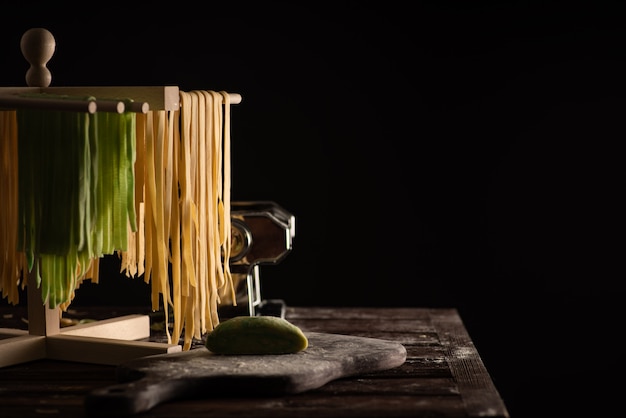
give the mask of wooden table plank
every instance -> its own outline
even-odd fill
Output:
[[[475,417],[508,418],[508,413],[456,310],[452,309],[406,308],[367,308],[287,307],[286,318],[306,331],[336,333],[386,339],[403,343],[407,351],[407,361],[399,367],[376,373],[335,380],[315,390],[295,395],[259,398],[242,396],[219,398],[187,399],[161,404],[144,414],[140,418],[221,417],[244,416],[248,418],[313,417],[317,418],[342,417],[401,417],[434,416],[448,418]],[[90,391],[117,383],[114,366],[42,359],[22,364],[0,368],[0,416],[10,418],[50,417],[85,418],[84,398]],[[163,342],[163,336],[156,332],[149,340]],[[116,307],[115,314],[146,313],[121,311]],[[0,327],[6,327],[8,320],[0,321]],[[99,317],[104,314],[92,310],[92,314]],[[90,315],[83,311],[80,315]]]
[[[475,348],[458,315],[446,310],[432,310],[430,314],[433,324],[437,330],[450,370],[461,394],[469,416],[490,416],[493,407],[501,404],[502,402],[493,382]]]

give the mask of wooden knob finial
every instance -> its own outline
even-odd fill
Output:
[[[20,45],[22,53],[26,60],[31,64],[26,74],[26,82],[29,87],[49,87],[52,77],[50,70],[47,68],[47,64],[54,54],[56,45],[55,40],[51,32],[43,28],[32,28],[25,32],[21,39]]]

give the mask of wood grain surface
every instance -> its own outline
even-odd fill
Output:
[[[184,398],[161,403],[136,417],[145,418],[218,417],[275,418],[292,417],[305,418],[355,417],[371,418],[436,416],[442,418],[509,418],[509,413],[461,320],[456,309],[429,308],[317,307],[287,307],[286,318],[307,333],[315,332],[381,339],[402,344],[407,352],[406,360],[400,367],[332,380],[318,388],[299,393],[273,396],[255,396],[245,393],[207,398]],[[60,417],[67,418],[87,418],[86,398],[93,391],[119,384],[115,366],[48,360],[39,360],[31,363],[0,368],[0,416],[8,418]],[[79,318],[105,316],[96,307],[74,312]],[[19,310],[11,309],[13,316],[0,318],[0,326],[20,323]],[[136,307],[132,310],[108,307],[108,314],[120,315],[146,312]],[[163,342],[163,335],[155,331],[150,340]],[[200,340],[196,348],[203,347]]]

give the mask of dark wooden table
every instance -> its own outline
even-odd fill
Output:
[[[182,400],[158,405],[146,413],[140,414],[141,418],[226,417],[313,417],[317,418],[334,417],[509,417],[508,412],[456,310],[452,309],[406,308],[363,308],[287,307],[286,318],[304,331],[343,334],[396,341],[404,345],[407,351],[407,360],[402,366],[385,371],[332,381],[318,389],[295,395],[257,398],[247,397],[245,393],[235,397]],[[55,417],[71,418],[87,416],[83,403],[86,394],[95,389],[116,384],[115,366],[59,361],[45,359],[0,368],[0,416],[4,418]],[[18,315],[6,315],[7,311],[16,313],[15,308],[1,308],[5,314],[0,321],[0,327],[10,326]]]

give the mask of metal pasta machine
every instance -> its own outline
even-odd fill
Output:
[[[231,301],[227,301],[219,306],[220,315],[227,317],[239,315],[268,315],[284,317],[285,311],[285,302],[279,299],[265,300],[261,298],[260,271],[260,265],[275,265],[285,258],[292,248],[292,244],[295,234],[295,217],[273,201],[241,201],[231,203],[231,234],[232,244],[229,262],[234,284],[236,288],[236,305]]]

